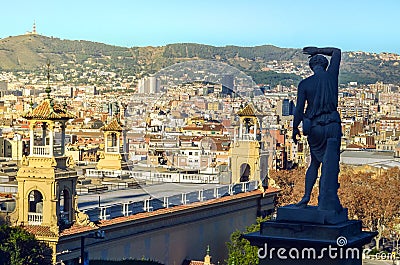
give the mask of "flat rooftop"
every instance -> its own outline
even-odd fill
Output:
[[[158,199],[163,200],[163,197],[168,197],[174,195],[178,195],[183,193],[194,192],[202,190],[218,188],[227,185],[213,184],[193,184],[171,183],[162,183],[158,184],[142,185],[140,187],[136,188],[115,190],[97,193],[84,194],[78,195],[78,208],[81,210],[87,209],[99,206],[99,196],[100,198],[100,205],[102,206],[116,204],[116,203],[144,201],[146,199]]]
[[[400,166],[400,160],[394,157],[394,152],[377,151],[357,150],[346,150],[341,153],[340,162],[344,164],[353,165],[363,165],[367,164],[373,166],[386,165],[387,167],[391,167]]]

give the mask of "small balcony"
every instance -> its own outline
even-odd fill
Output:
[[[42,213],[28,212],[28,224],[31,225],[41,225],[43,221],[43,215]]]
[[[33,155],[36,156],[50,156],[50,146],[33,146]]]
[[[33,146],[33,154],[31,155],[36,156],[48,157],[51,155],[50,150],[51,152],[51,147],[50,145],[46,145],[44,146]],[[53,155],[57,157],[58,156],[62,156],[62,146],[60,145],[54,145],[53,148]]]

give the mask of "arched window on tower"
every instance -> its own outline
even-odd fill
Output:
[[[112,133],[111,136],[112,134],[112,147],[116,147],[117,145],[117,140],[116,133]]]
[[[240,166],[240,182],[248,182],[250,177],[250,165],[246,163],[245,163]]]
[[[39,225],[42,223],[43,219],[43,197],[41,193],[37,190],[33,190],[29,193],[28,198],[28,224],[33,225]]]
[[[65,189],[61,191],[59,196],[60,210],[59,220],[61,223],[66,224],[70,223],[70,217],[71,203],[71,199],[70,192],[66,189]]]
[[[244,132],[245,134],[249,134],[250,132],[251,123],[251,119],[249,118],[245,118],[244,121],[245,130]]]
[[[107,140],[106,152],[118,152],[117,136],[115,132],[114,134],[113,132],[109,134],[108,133],[106,141]]]

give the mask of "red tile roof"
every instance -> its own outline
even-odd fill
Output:
[[[248,104],[242,109],[237,112],[237,115],[240,116],[250,116],[255,117],[253,116],[261,115],[261,113],[256,110],[252,104]]]
[[[23,226],[24,229],[29,232],[35,235],[35,236],[46,237],[57,237],[57,235],[53,232],[51,231],[49,226],[33,225],[26,225],[28,226]]]
[[[8,198],[12,198],[12,194],[10,193],[6,193],[0,192],[0,197]]]
[[[107,124],[101,128],[101,130],[106,131],[122,131],[123,129],[121,125],[117,120],[115,117],[109,124]]]
[[[23,118],[29,119],[50,120],[70,119],[76,117],[71,113],[70,113],[62,106],[58,104],[54,104],[52,107],[49,99],[45,99],[47,100],[42,101],[37,107],[22,115]]]
[[[75,224],[69,228],[65,229],[62,232],[61,230],[60,236],[66,236],[81,233],[97,230],[99,228],[95,227],[87,226],[83,226]]]

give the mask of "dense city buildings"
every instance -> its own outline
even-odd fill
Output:
[[[83,64],[66,63],[57,71],[44,70],[33,73],[28,71],[0,71],[0,218],[10,224],[23,226],[42,240],[49,242],[54,251],[53,260],[62,264],[77,264],[83,245],[90,253],[90,257],[112,259],[133,257],[156,259],[167,264],[180,264],[189,256],[199,260],[203,258],[206,247],[210,244],[214,263],[226,259],[225,243],[233,231],[252,224],[256,216],[264,216],[271,213],[274,207],[274,199],[278,191],[268,177],[268,171],[306,167],[311,159],[306,137],[302,136],[297,145],[292,142],[292,122],[297,89],[294,85],[254,84],[250,77],[238,70],[234,71],[224,64],[201,61],[201,68],[193,61],[163,70],[156,74],[125,72],[123,76],[114,67],[89,57]],[[341,163],[358,167],[368,164],[372,167],[387,168],[399,166],[400,148],[400,117],[399,84],[390,84],[383,81],[370,84],[360,84],[353,82],[339,86],[339,110],[342,121]],[[292,62],[267,61],[262,70],[305,77],[310,74],[304,65]],[[382,60],[399,60],[388,54],[380,54]],[[210,264],[209,249],[203,264]],[[28,34],[36,35],[36,28]]]

